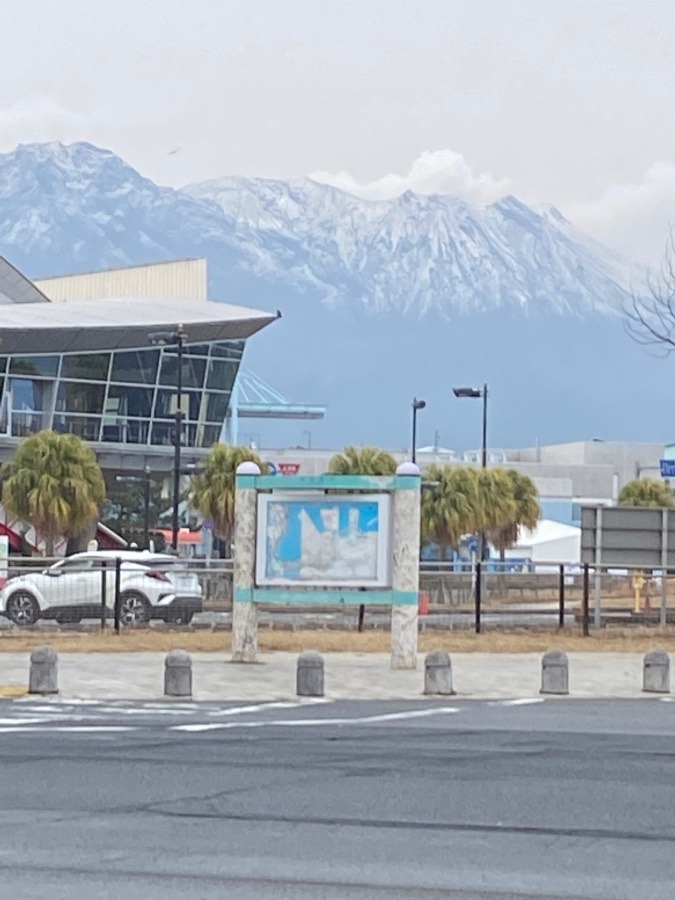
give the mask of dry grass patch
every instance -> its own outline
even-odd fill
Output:
[[[675,628],[634,628],[596,632],[584,639],[575,629],[562,632],[528,631],[493,631],[480,635],[467,631],[426,632],[420,635],[419,652],[440,649],[455,653],[487,652],[500,653],[541,653],[552,647],[569,651],[642,653],[657,647],[675,652]],[[61,653],[165,652],[178,648],[191,652],[230,652],[231,636],[228,631],[209,631],[179,632],[129,629],[116,636],[113,632],[34,633],[18,632],[0,635],[0,653],[28,652],[47,643]],[[306,630],[288,631],[261,629],[259,635],[260,651],[300,652],[307,649],[314,649],[325,653],[340,652],[387,653],[390,649],[389,631],[366,631]]]

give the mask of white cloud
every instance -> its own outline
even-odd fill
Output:
[[[86,126],[85,117],[63,106],[51,97],[43,96],[30,100],[22,100],[0,109],[0,145],[5,149],[11,149],[19,143],[59,140],[66,141],[76,139]]]
[[[365,199],[376,200],[390,199],[399,196],[408,190],[421,194],[448,194],[479,204],[489,203],[509,192],[511,182],[507,179],[496,179],[489,173],[475,173],[461,154],[445,148],[445,150],[425,151],[415,160],[405,175],[390,173],[370,182],[363,183],[358,181],[349,173],[345,171],[334,174],[326,172],[316,172],[309,175],[313,180],[334,186],[351,194]]]
[[[543,203],[555,203],[579,229],[632,261],[653,265],[659,263],[663,255],[669,224],[675,224],[675,164],[662,161],[653,163],[641,179],[633,183],[616,183],[594,200],[560,202],[554,197],[536,198]],[[490,203],[507,193],[512,192],[528,203],[533,200],[523,185],[508,178],[496,178],[488,172],[475,173],[460,153],[447,149],[424,152],[415,160],[406,174],[391,173],[369,182],[360,182],[346,170],[338,173],[316,172],[309,176],[319,182],[329,184],[361,198],[373,200],[384,200],[398,197],[407,190],[422,194],[438,193],[454,196],[479,205]]]
[[[582,201],[561,206],[566,216],[577,226],[605,244],[617,250],[629,259],[652,265],[658,264],[663,256],[669,224],[675,223],[675,164],[659,160],[651,166],[639,182],[612,185],[598,199],[591,201]]]

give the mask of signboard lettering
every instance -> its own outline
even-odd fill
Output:
[[[300,468],[300,463],[283,462],[278,464],[278,469],[282,475],[288,476],[292,476],[297,474]]]
[[[660,470],[662,478],[675,478],[675,459],[660,459]]]

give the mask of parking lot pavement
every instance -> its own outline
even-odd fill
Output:
[[[59,686],[61,699],[125,699],[148,700],[161,698],[163,694],[164,654],[155,653],[62,653],[59,658]],[[202,701],[219,700],[263,701],[292,699],[295,694],[296,653],[263,653],[257,664],[231,664],[225,647],[222,653],[196,653],[192,655],[194,698]],[[391,671],[388,654],[333,653],[325,655],[326,696],[332,699],[422,699],[424,658],[419,656],[417,670]],[[541,656],[537,654],[504,654],[466,653],[452,655],[454,686],[459,697],[524,699],[539,696]],[[642,654],[569,653],[570,691],[574,697],[640,697],[642,684]],[[27,685],[29,654],[0,654],[0,685],[12,688]]]

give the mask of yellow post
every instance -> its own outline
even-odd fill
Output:
[[[642,571],[636,571],[632,579],[632,586],[634,593],[634,613],[640,613],[642,608],[641,599],[641,593],[645,583],[645,579],[643,575]]]

